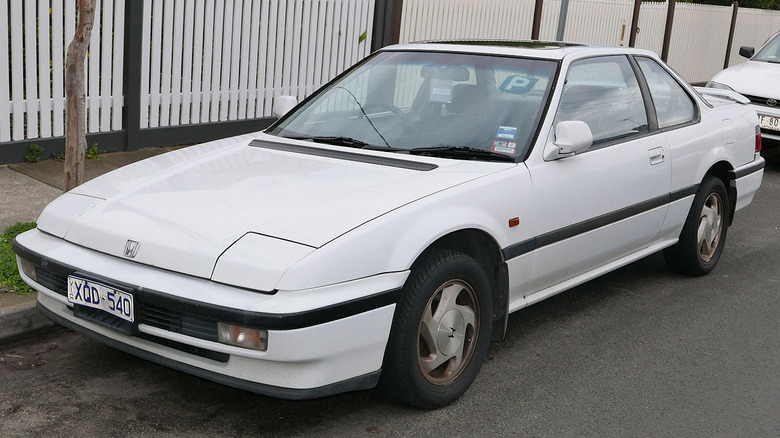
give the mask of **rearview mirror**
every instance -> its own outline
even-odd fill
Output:
[[[295,96],[285,95],[280,95],[282,96],[277,96],[274,100],[272,112],[275,118],[279,118],[283,116],[297,105],[297,99]]]
[[[553,160],[570,156],[580,153],[588,149],[593,144],[593,137],[590,128],[585,122],[573,120],[574,121],[563,121],[558,123],[555,128],[555,140],[545,148],[544,160]]]
[[[746,58],[750,58],[754,55],[755,51],[754,47],[746,46],[741,46],[739,50],[739,54],[744,57]]]

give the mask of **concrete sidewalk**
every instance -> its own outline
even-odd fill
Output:
[[[16,223],[36,221],[43,208],[62,193],[64,165],[60,160],[46,160],[35,163],[22,163],[5,166],[0,166],[0,232],[4,232],[7,227]],[[42,315],[35,309],[37,294],[21,295],[0,289],[0,343],[10,338],[41,328],[54,325]],[[129,152],[118,152],[103,154],[99,159],[85,160],[85,180],[89,180],[125,165],[176,149],[177,147],[143,149]]]

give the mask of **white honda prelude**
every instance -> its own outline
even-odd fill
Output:
[[[118,349],[167,366],[231,386],[281,398],[304,399],[378,386],[396,400],[426,409],[445,405],[464,393],[480,370],[490,341],[502,339],[510,313],[661,250],[671,270],[687,275],[707,275],[719,261],[734,213],[750,203],[764,176],[757,116],[744,97],[730,90],[694,89],[650,51],[554,42],[469,42],[397,44],[378,51],[296,105],[292,97],[277,97],[278,121],[265,131],[182,149],[121,168],[71,190],[45,207],[36,229],[20,235],[14,243],[22,278],[38,291],[38,309],[54,321]]]

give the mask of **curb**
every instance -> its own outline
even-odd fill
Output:
[[[37,300],[4,309],[0,309],[0,343],[10,338],[41,328],[56,325],[40,313],[39,313],[36,307]]]

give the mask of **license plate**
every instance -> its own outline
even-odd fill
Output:
[[[68,276],[68,302],[102,310],[112,315],[130,322],[134,322],[133,297],[131,294],[93,281],[71,276]]]
[[[764,115],[759,115],[759,124],[761,128],[771,130],[780,131],[780,118]]]

